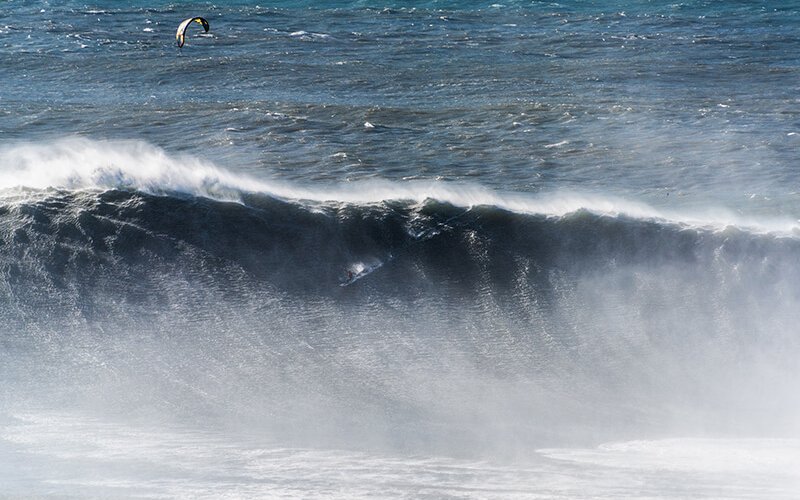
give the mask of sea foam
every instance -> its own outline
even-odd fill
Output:
[[[0,189],[7,198],[19,196],[19,189],[36,190],[136,190],[157,195],[182,194],[209,198],[221,201],[241,202],[245,194],[260,194],[285,200],[315,204],[346,204],[365,205],[396,201],[418,204],[435,201],[461,207],[491,206],[516,213],[560,217],[583,210],[600,215],[635,218],[715,231],[733,227],[753,232],[797,236],[800,231],[800,221],[789,218],[746,217],[724,207],[658,209],[644,202],[605,194],[562,190],[540,193],[498,191],[476,184],[435,180],[411,180],[403,182],[377,179],[333,184],[303,184],[236,173],[197,156],[170,153],[145,141],[123,140],[94,140],[82,137],[69,137],[41,143],[16,143],[0,148]]]

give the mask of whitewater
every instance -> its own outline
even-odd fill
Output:
[[[9,1],[0,17],[0,478],[0,496],[48,498],[796,498],[800,492],[800,308],[800,207],[797,162],[800,5],[790,2],[558,2],[285,2],[149,3]],[[196,14],[209,20],[211,32],[189,31],[183,49],[173,46],[177,23]]]

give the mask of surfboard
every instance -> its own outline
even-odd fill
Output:
[[[346,270],[340,281],[340,287],[348,286],[373,272],[382,266],[384,262],[378,261],[372,263],[357,262],[350,265]]]

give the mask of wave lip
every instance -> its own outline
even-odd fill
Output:
[[[227,201],[239,200],[242,191],[254,188],[245,179],[222,170],[198,158],[190,156],[171,156],[161,149],[141,141],[96,141],[79,137],[72,137],[57,140],[46,144],[18,144],[2,148],[0,154],[0,189],[11,190],[21,187],[44,190],[50,188],[69,190],[106,190],[117,189],[138,190],[152,194],[181,193]]]
[[[658,209],[645,203],[607,195],[569,191],[538,193],[501,192],[473,184],[415,180],[403,182],[384,180],[372,180],[321,186],[305,186],[273,180],[264,180],[226,170],[196,156],[172,155],[157,147],[142,141],[129,140],[101,141],[80,137],[68,137],[43,144],[20,143],[0,148],[0,188],[6,199],[18,195],[21,188],[37,190],[134,190],[157,195],[181,194],[242,203],[247,196],[255,194],[306,204],[338,204],[369,205],[397,201],[422,205],[432,200],[463,208],[490,206],[518,214],[560,217],[581,211],[614,217],[621,216],[714,231],[723,230],[732,226],[752,232],[800,236],[800,220],[788,218],[746,217],[724,208],[693,209],[679,208],[668,210]]]

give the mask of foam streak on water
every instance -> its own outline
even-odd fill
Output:
[[[800,447],[796,441],[768,440],[716,440],[680,439],[610,443],[590,449],[544,449],[539,457],[522,465],[435,457],[411,457],[332,450],[257,447],[251,442],[222,439],[218,436],[192,433],[184,429],[152,429],[122,428],[68,414],[17,415],[13,424],[2,427],[3,450],[17,459],[0,469],[6,477],[24,474],[35,461],[44,460],[52,470],[47,480],[33,475],[8,484],[7,493],[127,496],[138,498],[167,497],[224,498],[258,497],[305,498],[368,498],[377,496],[397,498],[444,497],[560,498],[589,497],[708,498],[792,498],[798,485],[797,468],[800,463]]]

